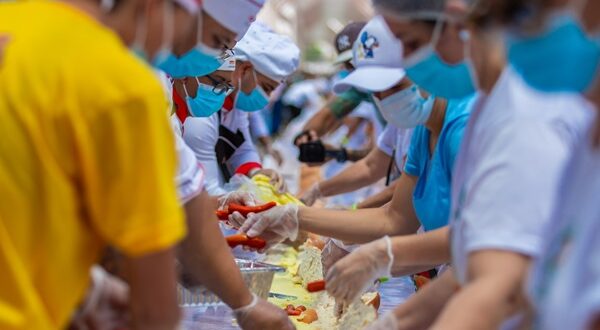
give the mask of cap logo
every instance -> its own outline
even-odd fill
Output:
[[[339,37],[337,41],[338,49],[342,50],[347,49],[351,47],[350,39],[348,35],[343,35]]]
[[[358,56],[360,58],[373,58],[374,56],[374,49],[379,47],[379,43],[376,37],[372,35],[369,35],[367,31],[365,31],[361,34],[360,39],[361,47],[359,47],[359,51]]]

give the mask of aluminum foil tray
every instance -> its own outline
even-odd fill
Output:
[[[284,268],[260,262],[240,259],[235,260],[239,268],[246,284],[249,289],[260,298],[267,299],[273,279],[275,273],[285,271]],[[203,286],[199,286],[187,287],[182,284],[178,284],[178,298],[180,305],[185,307],[190,306],[215,305],[221,303],[220,298]]]

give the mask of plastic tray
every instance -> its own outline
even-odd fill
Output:
[[[284,268],[260,262],[240,259],[235,260],[239,268],[246,284],[249,289],[260,298],[267,299],[273,279],[275,273],[285,271]],[[185,307],[190,306],[215,305],[221,303],[220,298],[203,286],[199,286],[187,287],[182,284],[178,284],[178,297],[180,305]]]

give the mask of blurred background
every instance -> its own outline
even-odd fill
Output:
[[[277,32],[290,36],[301,49],[303,55],[301,71],[319,75],[333,73],[334,67],[330,64],[337,55],[333,46],[334,36],[348,23],[354,21],[366,21],[374,15],[370,0],[268,0],[265,6],[258,16],[258,20],[264,22]]]

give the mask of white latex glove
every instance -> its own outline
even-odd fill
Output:
[[[336,299],[349,304],[355,300],[372,285],[378,279],[384,277],[391,277],[391,269],[393,262],[393,258],[391,242],[388,236],[367,244],[363,245],[333,265],[326,275],[326,288],[330,295]]]
[[[93,266],[90,272],[92,280],[91,288],[86,297],[83,305],[73,319],[69,329],[93,329],[104,330],[120,328],[128,328],[130,319],[129,310],[129,287],[125,282],[118,278],[109,274],[101,266]]]
[[[240,231],[246,234],[250,237],[261,237],[267,241],[267,247],[281,242],[286,239],[295,240],[297,237],[299,229],[298,210],[298,205],[294,204],[288,204],[281,206],[277,206],[263,212],[257,213],[250,213],[248,217],[240,228]],[[239,217],[232,215],[230,217],[231,221]]]
[[[323,266],[323,274],[327,274],[330,268],[338,261],[349,254],[350,252],[337,245],[332,239],[328,239],[322,251],[321,261]]]
[[[253,300],[249,305],[233,310],[239,326],[243,329],[255,329],[276,330],[283,329],[283,330],[295,328],[284,310],[273,305],[253,294]]]
[[[398,329],[399,326],[398,321],[393,311],[391,311],[386,313],[383,317],[378,318],[375,322],[369,325],[366,329],[367,330],[387,330]]]
[[[310,189],[306,191],[300,199],[307,206],[312,206],[315,202],[323,197],[319,187],[319,183],[315,183]]]
[[[246,206],[256,206],[258,202],[257,198],[253,194],[249,192],[241,191],[234,191],[221,196],[218,200],[219,207],[217,208],[220,210],[227,208],[230,203],[234,203]]]

